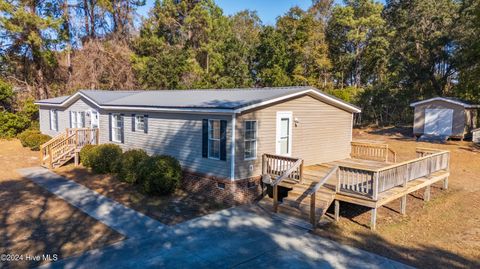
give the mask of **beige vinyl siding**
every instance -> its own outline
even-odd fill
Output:
[[[165,155],[173,156],[179,160],[183,168],[198,173],[221,178],[230,178],[231,116],[202,115],[198,114],[176,113],[156,113],[113,111],[100,111],[100,143],[110,143],[119,144],[124,150],[137,148],[146,150],[148,154]],[[209,159],[202,157],[202,119],[214,119],[227,120],[227,161]],[[124,144],[120,143],[109,141],[109,113],[117,113],[124,114]],[[143,131],[132,131],[132,114],[141,115],[148,115],[148,134]]]
[[[303,96],[263,108],[238,116],[236,126],[236,178],[239,179],[253,176],[257,176],[261,174],[261,157],[263,153],[268,153],[275,154],[276,148],[276,115],[278,111],[292,111],[292,157],[297,157],[305,159],[305,165],[317,164],[350,157],[349,156],[351,148],[350,144],[352,136],[352,113],[343,110],[325,103],[310,96]],[[244,122],[247,120],[257,120],[257,160],[244,160]],[[299,123],[296,126],[293,120],[298,119]],[[250,171],[250,165],[252,165],[254,170]]]
[[[415,106],[414,111],[414,125],[413,130],[414,134],[419,135],[424,134],[425,114],[425,109],[453,109],[453,117],[452,136],[456,136],[463,137],[466,129],[466,116],[465,109],[463,106],[439,100],[434,100],[432,101]]]

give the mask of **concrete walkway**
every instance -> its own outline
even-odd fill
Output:
[[[402,264],[377,255],[328,240],[263,214],[255,206],[231,208],[173,226],[167,227],[145,216],[108,199],[82,186],[41,168],[22,169],[20,172],[85,212],[127,236],[126,240],[104,248],[86,252],[79,257],[72,257],[47,265],[43,268],[207,268],[333,268],[409,268]]]
[[[73,181],[67,179],[52,172],[47,169],[39,167],[33,167],[17,170],[21,175],[25,177],[63,199],[72,205],[120,233],[129,238],[141,238],[150,236],[153,233],[159,232],[167,226],[145,215],[112,200]]]

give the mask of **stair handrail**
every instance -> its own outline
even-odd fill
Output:
[[[311,188],[307,194],[307,196],[310,196],[316,193],[330,178],[339,168],[339,166],[333,166],[323,178],[318,182],[315,185],[312,189]]]
[[[69,140],[76,136],[73,134],[65,138],[62,142],[66,144],[59,143],[56,145],[51,147],[52,161],[54,161],[60,156],[57,156],[59,151],[60,152],[66,148],[71,148],[72,143],[69,143]]]
[[[290,176],[290,174],[294,172],[299,166],[303,164],[303,159],[298,159],[294,164],[281,175],[276,178],[275,181],[273,181],[271,185],[274,186],[276,186],[289,176]]]
[[[317,227],[316,226],[316,194],[319,189],[327,182],[330,177],[338,171],[339,167],[340,166],[333,166],[328,172],[320,181],[316,183],[314,187],[307,193],[307,196],[310,196],[310,224],[311,222],[313,228]]]
[[[297,170],[297,168],[303,165],[303,159],[298,159],[294,164],[289,167],[284,173],[276,178],[271,184],[271,185],[273,189],[273,210],[276,214],[278,211],[278,184],[282,182],[282,181],[290,176],[290,174]],[[302,176],[301,174],[300,177]]]
[[[60,133],[55,136],[48,141],[41,145],[40,144],[40,149],[44,148],[48,146],[62,138],[65,138],[66,134],[66,132],[61,132],[63,133]]]

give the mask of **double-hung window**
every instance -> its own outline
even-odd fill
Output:
[[[220,120],[209,120],[208,123],[208,157],[212,159],[220,159],[220,151],[221,135],[220,124]]]
[[[257,121],[245,121],[244,126],[244,159],[247,160],[256,159],[257,155]]]
[[[56,109],[51,109],[50,112],[50,129],[56,131],[58,131],[58,113]]]
[[[81,112],[71,111],[71,128],[85,128],[85,121],[86,123],[85,116],[85,112]]]
[[[145,129],[145,120],[144,115],[136,115],[135,118],[135,130],[144,131]]]
[[[112,126],[111,124],[112,131],[111,129],[112,135],[112,141],[121,143],[122,141],[123,125],[122,116],[119,114],[112,114]]]

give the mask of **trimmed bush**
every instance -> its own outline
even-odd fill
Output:
[[[121,157],[122,153],[122,149],[118,145],[112,144],[103,144],[98,146],[94,147],[88,158],[90,158],[88,161],[93,171],[93,172],[102,174],[115,172],[116,163]]]
[[[164,195],[172,193],[180,183],[182,173],[180,164],[176,159],[170,156],[163,155],[161,156],[156,156],[150,157],[141,163],[140,168],[139,178],[142,190],[146,193],[151,194],[159,194]]]
[[[23,147],[27,147],[27,137],[33,134],[40,134],[40,131],[36,129],[28,129],[17,135],[17,137],[20,141]]]
[[[34,151],[38,151],[39,150],[41,145],[49,141],[51,138],[50,136],[38,133],[33,133],[25,137],[25,145]]]
[[[136,183],[138,179],[140,164],[144,161],[149,157],[145,151],[141,149],[133,149],[127,151],[123,153],[121,159],[117,162],[117,166],[116,170],[119,180],[132,184]]]
[[[97,146],[95,145],[85,145],[80,151],[79,156],[80,154],[80,160],[82,164],[86,167],[91,167],[93,162],[92,159],[95,157],[93,156],[94,150]]]

